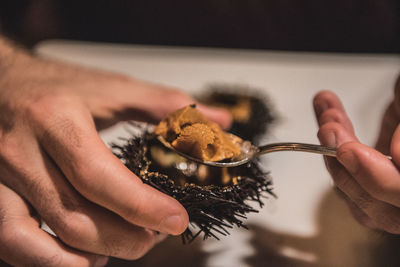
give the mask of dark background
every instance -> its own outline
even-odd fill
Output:
[[[400,1],[396,0],[234,0],[181,0],[159,1],[150,0],[142,1],[128,0],[68,1],[46,0],[0,0],[0,17],[3,31],[9,36],[29,46],[43,39],[56,38],[108,42],[167,45],[284,50],[303,51],[353,52],[400,53]]]

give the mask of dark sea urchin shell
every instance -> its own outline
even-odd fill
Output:
[[[245,140],[249,140],[254,144],[259,144],[260,138],[268,133],[269,130],[272,123],[276,121],[277,114],[275,113],[268,96],[261,90],[244,85],[228,84],[218,83],[209,85],[201,95],[197,96],[197,99],[202,102],[212,106],[221,106],[229,109],[236,106],[245,99],[249,101],[250,105],[250,111],[249,118],[244,121],[236,120],[234,116],[232,125],[229,131]]]
[[[189,214],[190,225],[182,235],[183,243],[190,242],[203,232],[204,238],[212,237],[219,239],[217,234],[224,235],[229,234],[228,230],[234,226],[247,228],[243,222],[248,212],[259,212],[245,202],[254,201],[258,203],[261,208],[263,206],[262,197],[274,196],[272,189],[272,182],[268,173],[263,172],[256,161],[250,163],[245,166],[235,167],[228,170],[230,175],[234,179],[229,183],[224,185],[219,182],[211,183],[207,185],[201,185],[193,183],[193,177],[188,179],[186,183],[177,182],[177,176],[167,170],[154,165],[149,148],[158,142],[148,130],[144,129],[141,134],[125,140],[125,144],[120,145],[114,144],[112,146],[115,155],[119,157],[130,170],[143,180],[143,182],[152,186],[162,192],[173,197],[183,205]],[[211,171],[218,173],[221,169]]]

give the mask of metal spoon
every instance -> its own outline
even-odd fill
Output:
[[[287,143],[273,143],[265,145],[258,147],[253,145],[248,141],[241,140],[238,144],[240,145],[241,150],[241,154],[237,157],[223,161],[207,161],[193,157],[175,149],[172,145],[161,136],[157,136],[158,140],[166,147],[172,150],[180,155],[185,158],[192,161],[202,164],[215,167],[234,167],[239,166],[245,164],[250,161],[254,158],[266,153],[281,151],[297,151],[314,153],[326,155],[327,156],[336,157],[336,148],[328,147],[320,145],[301,143],[285,142]],[[237,136],[231,135],[236,141],[238,138]]]

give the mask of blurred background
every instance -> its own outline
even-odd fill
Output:
[[[0,5],[1,28],[4,33],[30,47],[42,39],[56,38],[108,42],[186,46],[196,46],[308,51],[395,53],[400,51],[399,17],[400,11],[400,2],[396,0],[309,0],[305,1],[287,0],[221,0],[215,1],[209,0],[193,1],[177,0],[165,1],[105,0],[71,1],[53,0],[1,0]]]

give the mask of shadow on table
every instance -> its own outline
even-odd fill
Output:
[[[329,190],[323,199],[317,212],[317,233],[312,236],[302,236],[273,231],[266,226],[253,224],[249,225],[252,236],[250,244],[254,249],[254,254],[243,260],[251,267],[263,267],[267,266],[280,267],[314,267],[318,266],[331,267],[337,266],[356,267],[383,267],[400,266],[400,257],[398,257],[400,244],[400,236],[392,235],[371,231],[361,226],[353,219],[344,202],[335,192]],[[210,255],[202,250],[203,241],[199,238],[190,245],[182,245],[180,237],[170,237],[142,258],[136,261],[126,261],[112,258],[107,266],[124,267],[151,267],[155,266],[172,267],[205,267]],[[0,259],[0,266],[9,266],[4,263]],[[217,266],[220,267],[240,267],[239,262],[237,266]],[[218,250],[212,253],[219,253]]]
[[[252,236],[250,244],[254,249],[254,254],[243,260],[251,267],[263,267],[267,266],[282,267],[291,266],[302,267],[331,266],[362,267],[400,266],[400,257],[398,257],[398,249],[400,245],[400,236],[390,235],[372,231],[358,224],[353,218],[343,200],[333,191],[328,191],[320,204],[316,217],[318,230],[314,236],[302,236],[273,231],[266,226],[253,224],[249,225]],[[127,266],[140,267],[148,266],[179,267],[203,267],[207,265],[207,260],[210,255],[203,251],[201,247],[203,242],[200,238],[190,245],[182,245],[180,238],[169,238],[164,242],[158,245],[148,254],[138,261],[125,261],[112,258],[107,266],[123,267]]]
[[[155,266],[170,267],[204,267],[207,260],[207,254],[201,250],[201,243],[203,242],[200,238],[189,245],[183,245],[180,237],[168,237],[165,241],[159,244],[155,247],[146,255],[142,258],[136,261],[127,261],[111,258],[107,266],[120,267],[151,267]]]
[[[327,193],[321,203],[317,212],[317,233],[313,236],[301,236],[284,233],[274,232],[264,226],[258,225],[249,225],[253,234],[250,242],[255,250],[254,254],[246,259],[246,263],[253,267],[277,266],[281,267],[292,266],[300,267],[321,266],[344,266],[349,267],[362,266],[367,267],[390,266],[400,266],[400,257],[398,257],[398,253],[400,245],[400,236],[384,234],[369,230],[361,226],[354,220],[342,199],[332,190]]]

